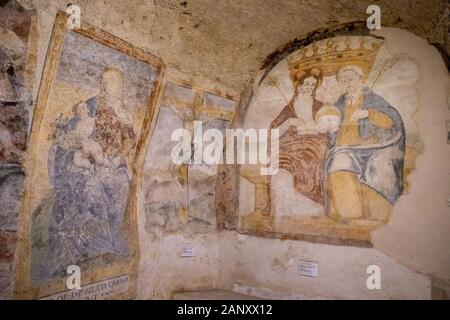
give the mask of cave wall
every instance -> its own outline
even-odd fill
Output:
[[[320,28],[330,19],[330,27],[365,18],[365,4],[339,15],[347,9],[326,4],[292,10],[296,0],[285,6],[273,3],[260,8],[256,2],[243,9],[234,4],[226,8],[229,13],[243,12],[247,14],[243,20],[236,13],[232,21],[217,19],[225,8],[217,7],[210,13],[203,2],[182,4],[169,2],[133,1],[124,4],[84,1],[78,1],[82,11],[82,19],[160,57],[167,66],[166,79],[151,126],[148,152],[142,175],[142,183],[137,192],[137,223],[140,255],[136,293],[138,298],[169,298],[177,291],[218,287],[269,298],[429,298],[433,286],[448,288],[450,258],[448,254],[449,232],[448,205],[449,183],[449,150],[445,120],[449,118],[448,96],[449,82],[445,64],[439,52],[424,39],[405,30],[385,28],[373,34],[385,37],[392,54],[405,54],[417,64],[419,77],[416,84],[420,108],[414,116],[424,147],[408,180],[411,189],[397,203],[388,223],[372,232],[370,236],[374,248],[363,248],[269,238],[265,234],[241,235],[236,213],[237,204],[233,196],[239,185],[234,165],[228,172],[222,165],[211,171],[200,168],[181,168],[176,175],[167,166],[154,175],[151,158],[152,149],[158,144],[159,122],[186,126],[186,119],[172,111],[193,108],[204,109],[203,119],[218,128],[240,125],[233,114],[244,114],[253,90],[245,89],[258,75],[258,69],[266,57],[294,38]],[[30,93],[30,102],[24,117],[28,135],[56,13],[66,7],[66,1],[23,1],[18,1],[32,17],[36,27],[27,40],[29,55],[25,87]],[[407,6],[390,7],[385,17],[386,24],[409,29],[426,38],[430,28],[444,28],[434,22],[439,21],[441,7],[437,2]],[[28,234],[16,235],[16,206],[8,221],[0,225],[0,298],[12,298],[14,289],[15,240]],[[366,266],[377,263],[384,270],[382,290],[367,290],[365,283],[367,277]],[[298,260],[311,260],[319,263],[319,279],[301,277],[297,274]],[[153,183],[167,183],[167,193],[178,193],[182,196],[167,196],[168,205],[152,200]],[[263,29],[268,17],[281,23],[269,39]],[[194,248],[195,257],[182,257],[181,252],[186,244]],[[11,183],[6,191],[18,195],[21,188]],[[300,28],[295,15],[310,16]],[[212,182],[217,173],[225,185],[216,187]],[[14,159],[14,164],[26,172],[27,164]],[[177,92],[187,91],[187,97],[179,99]],[[335,10],[335,19],[322,13]],[[247,29],[242,25],[242,21],[252,22]],[[208,106],[208,95],[216,102]],[[413,19],[414,11],[424,16]],[[241,30],[245,30],[245,36],[237,36]],[[213,26],[218,21],[226,26]],[[167,88],[172,86],[173,92],[168,94]],[[173,218],[160,218],[167,214]],[[101,16],[97,12],[109,12]]]

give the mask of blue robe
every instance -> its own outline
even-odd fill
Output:
[[[75,149],[61,145],[60,141],[56,140],[50,148],[48,166],[49,176],[54,192],[54,200],[50,209],[49,220],[48,255],[41,264],[32,267],[32,279],[39,282],[64,275],[68,266],[108,254],[123,258],[129,256],[129,250],[122,234],[122,228],[128,200],[129,182],[125,160],[113,171],[105,171],[101,165],[96,164],[93,170],[78,167],[74,163]],[[58,130],[62,140],[71,131],[75,129],[80,119],[76,116],[59,125]],[[97,97],[86,100],[89,110],[89,115],[94,117],[97,104]]]
[[[364,101],[362,109],[366,110],[370,108],[382,112],[390,117],[393,122],[393,126],[388,129],[379,128],[375,125],[367,118],[359,120],[359,131],[360,137],[364,139],[374,137],[378,138],[378,143],[365,145],[336,146],[335,143],[338,132],[331,136],[332,146],[328,154],[325,166],[325,172],[328,173],[335,171],[347,171],[356,173],[359,181],[373,189],[383,196],[393,205],[403,192],[403,170],[405,147],[405,130],[403,121],[398,111],[385,100],[368,88],[364,88]],[[339,98],[336,106],[340,111],[344,116],[345,102],[345,94]],[[338,156],[341,161],[335,161]],[[343,121],[343,115],[341,118],[341,126]]]

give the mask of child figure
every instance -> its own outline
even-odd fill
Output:
[[[328,104],[323,105],[318,111],[315,116],[315,120],[317,131],[320,133],[327,133],[325,132],[333,133],[339,130],[341,115],[340,111],[335,106]]]
[[[293,118],[287,121],[288,125],[295,126],[298,134],[317,134],[332,133],[336,132],[339,128],[340,120],[341,115],[339,110],[334,106],[329,104],[325,104],[318,110],[313,120],[311,119],[307,121],[301,121],[301,123],[298,123],[298,119]]]
[[[95,127],[95,118],[89,116],[87,104],[82,102],[74,106],[74,113],[81,118],[73,132],[77,149],[74,154],[74,164],[79,167],[88,169],[92,169],[94,165],[91,161],[92,158],[96,164],[102,165],[105,160],[104,152],[99,144],[91,138],[93,132]]]

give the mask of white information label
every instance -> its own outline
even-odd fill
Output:
[[[193,245],[191,244],[184,244],[181,249],[181,256],[184,257],[194,257],[195,255],[195,250]]]
[[[318,268],[318,263],[307,261],[300,261],[299,263],[298,270],[298,274],[303,276],[312,277],[318,277],[318,272],[319,266]]]

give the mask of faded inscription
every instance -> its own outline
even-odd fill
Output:
[[[125,275],[118,277],[109,279],[95,283],[85,286],[80,289],[71,290],[55,294],[47,297],[41,298],[41,300],[100,300],[113,297],[122,293],[129,289],[130,281],[130,275]]]

